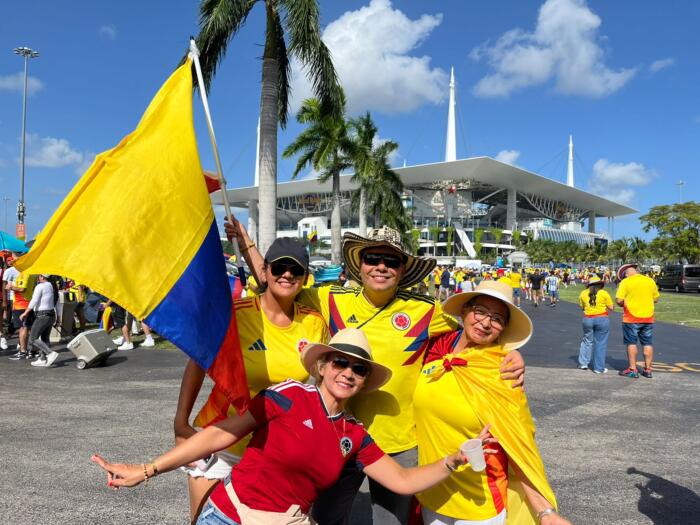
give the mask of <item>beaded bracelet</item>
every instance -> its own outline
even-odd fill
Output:
[[[553,508],[545,508],[537,514],[537,518],[538,522],[541,522],[542,518],[548,515],[555,514],[558,512]]]
[[[144,482],[146,482],[146,484],[149,480],[149,476],[148,476],[146,464],[144,463],[143,465],[142,463],[144,475]]]

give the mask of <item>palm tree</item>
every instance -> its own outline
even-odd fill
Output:
[[[352,166],[354,145],[348,134],[348,127],[344,117],[345,107],[344,96],[341,96],[340,113],[324,113],[320,102],[316,99],[308,99],[304,101],[297,115],[298,122],[308,126],[284,151],[282,155],[286,158],[300,154],[292,177],[296,178],[301,171],[309,166],[319,172],[318,180],[323,184],[330,178],[332,182],[331,243],[331,259],[334,264],[339,264],[341,257],[341,220],[340,197],[340,173]]]
[[[289,98],[290,57],[296,57],[307,69],[314,92],[325,114],[337,111],[341,96],[337,76],[328,50],[320,36],[318,0],[260,0],[266,11],[266,30],[263,57],[260,114],[259,192],[259,239],[260,249],[263,254],[276,237],[277,163],[277,134],[278,124],[284,128],[287,121]],[[245,23],[257,0],[202,0],[200,4],[199,34],[196,41],[201,53],[201,62],[205,84],[208,88],[225,53],[231,39]]]
[[[365,235],[367,230],[367,220],[368,202],[372,202],[375,228],[385,215],[387,220],[381,223],[394,227],[403,226],[402,221],[405,211],[401,202],[401,195],[403,191],[403,184],[399,176],[390,167],[388,158],[391,154],[398,149],[398,143],[389,140],[376,144],[377,128],[368,111],[364,116],[349,122],[354,142],[353,161],[354,173],[350,181],[358,184],[359,188],[352,196],[351,205],[352,210],[358,212],[359,218],[359,229],[360,235]],[[390,201],[387,206],[387,196]],[[408,225],[410,230],[410,220]]]

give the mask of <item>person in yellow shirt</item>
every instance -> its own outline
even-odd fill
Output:
[[[274,384],[290,379],[305,382],[309,376],[299,359],[301,351],[311,342],[326,342],[329,338],[327,325],[318,312],[296,301],[309,274],[308,254],[302,244],[292,238],[279,238],[272,244],[265,257],[259,294],[234,301],[233,307],[251,400],[260,391]],[[191,359],[187,365],[183,376],[174,424],[176,442],[180,443],[197,432],[196,428],[204,428],[237,413],[223,392],[215,385],[207,401],[191,425],[190,416],[206,373]],[[229,475],[233,464],[237,463],[249,440],[243,439],[229,449],[198,463],[196,467],[187,468],[191,518],[194,523],[214,486]]]
[[[446,455],[450,449],[463,443],[465,438],[480,439],[483,432],[488,430],[497,440],[496,453],[486,456],[486,470],[478,471],[468,467],[460,467],[446,480],[416,495],[422,506],[423,522],[427,525],[457,525],[462,523],[492,525],[516,524],[571,525],[558,514],[556,498],[548,482],[541,457],[534,439],[535,429],[525,393],[511,388],[498,379],[498,368],[507,352],[525,345],[532,335],[532,324],[527,315],[512,303],[512,286],[502,282],[482,281],[474,291],[453,296],[442,304],[445,311],[462,319],[462,328],[432,340],[413,396],[420,465],[426,465]]]
[[[627,353],[629,364],[628,368],[620,372],[620,375],[632,378],[639,378],[636,362],[637,356],[637,341],[643,346],[644,368],[641,375],[647,378],[652,378],[654,309],[660,295],[655,281],[649,277],[638,272],[637,264],[625,264],[618,269],[617,277],[620,282],[616,294],[616,303],[623,307],[623,341],[627,348]]]
[[[579,297],[579,305],[583,311],[584,317],[582,322],[583,334],[578,359],[578,369],[588,370],[592,363],[593,372],[599,374],[605,373],[609,370],[605,366],[605,362],[609,332],[609,312],[613,312],[614,306],[611,296],[603,288],[605,282],[596,276],[592,276],[587,283],[587,289],[582,291]]]
[[[376,361],[393,371],[392,379],[378,391],[359,396],[350,403],[353,414],[364,424],[379,446],[404,466],[416,466],[417,460],[415,422],[413,418],[413,393],[422,365],[422,360],[430,338],[454,330],[456,323],[434,299],[405,291],[434,270],[436,259],[411,255],[403,248],[400,232],[387,227],[372,230],[366,238],[350,233],[344,234],[342,250],[348,274],[362,284],[362,288],[352,289],[333,287],[305,289],[299,298],[302,303],[317,309],[328,323],[331,335],[347,327],[362,329],[368,339]],[[325,525],[344,524],[351,512],[352,502],[364,478],[360,471],[347,473],[339,484],[326,491],[314,505],[314,519]],[[411,498],[392,493],[370,480],[374,523],[407,524],[411,509]],[[504,361],[503,378],[517,378],[516,385],[520,383],[524,364],[519,352],[512,353]],[[240,221],[225,224],[226,232],[232,239],[235,235],[241,247],[251,246],[252,242]],[[251,271],[259,271],[261,260],[259,252],[252,247],[244,252]]]
[[[513,290],[514,301],[517,307],[521,307],[521,291],[522,275],[518,267],[514,266],[510,273],[509,277],[511,286]]]

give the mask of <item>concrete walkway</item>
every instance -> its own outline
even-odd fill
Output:
[[[0,522],[10,524],[187,524],[188,507],[185,478],[179,473],[166,474],[139,488],[114,492],[106,488],[106,477],[88,460],[95,451],[114,461],[147,461],[173,445],[172,424],[185,357],[178,351],[138,349],[113,355],[104,367],[79,371],[71,354],[63,350],[54,369],[35,369],[27,361],[13,362],[0,356]],[[669,524],[700,523],[700,459],[697,453],[700,422],[700,374],[683,369],[679,373],[658,372],[654,379],[629,380],[612,372],[602,376],[574,369],[580,334],[580,317],[574,306],[563,304],[555,308],[525,306],[535,322],[536,336],[523,352],[528,363],[527,390],[538,427],[538,440],[550,478],[564,514],[577,524]],[[655,335],[661,361],[668,363],[691,363],[700,361],[700,330],[660,325]],[[611,334],[609,366],[622,366],[624,354],[620,335]],[[361,495],[355,524],[367,523],[366,493]]]

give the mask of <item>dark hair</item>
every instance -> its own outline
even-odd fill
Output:
[[[604,287],[604,283],[600,282],[601,283],[596,283],[589,286],[589,302],[590,306],[596,306],[597,292],[603,288]]]

